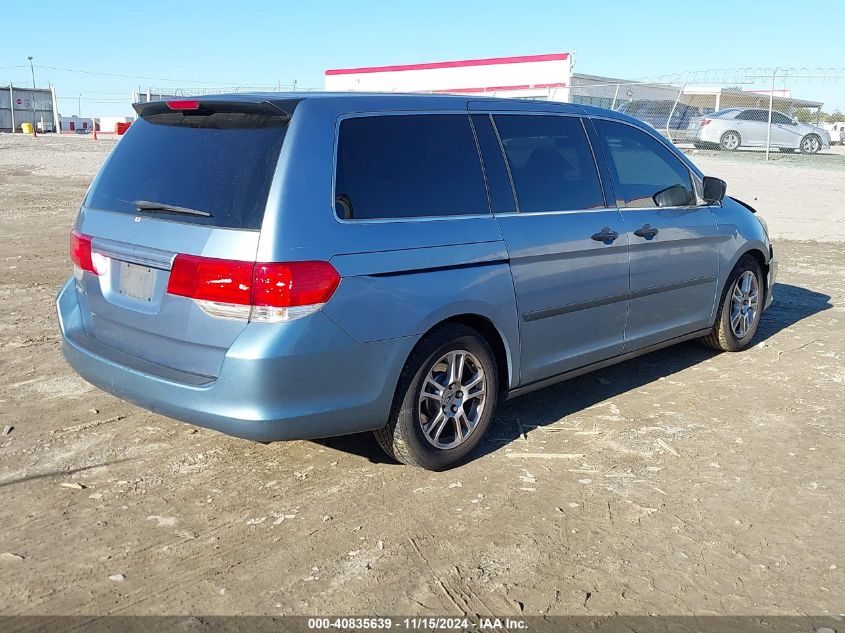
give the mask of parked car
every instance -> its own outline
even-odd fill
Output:
[[[694,120],[691,125],[697,147],[717,147],[726,151],[734,151],[742,147],[766,147],[769,137],[771,147],[784,151],[798,150],[807,154],[814,154],[824,149],[829,149],[831,141],[830,134],[822,128],[799,122],[779,112],[771,112],[771,131],[769,135],[769,110],[760,108],[728,108]]]
[[[91,132],[92,131],[87,128],[78,128],[75,130],[75,134],[82,135],[86,134],[90,134]]]
[[[170,417],[256,441],[314,438],[372,430],[385,451],[402,462],[441,471],[465,460],[488,430],[497,402],[681,341],[700,338],[715,349],[737,351],[748,347],[771,297],[777,266],[765,225],[747,205],[725,196],[725,182],[707,177],[657,132],[625,114],[569,104],[437,95],[324,94],[243,94],[136,104],[139,117],[112,151],[84,198],[70,241],[74,273],[56,298],[65,358],[83,378],[118,397]]]

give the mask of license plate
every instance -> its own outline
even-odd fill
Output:
[[[155,271],[148,267],[122,262],[120,270],[120,279],[119,292],[128,297],[144,301],[151,302],[153,293],[155,278]]]

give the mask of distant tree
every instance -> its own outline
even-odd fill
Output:
[[[815,123],[820,120],[822,121],[826,120],[829,115],[823,112],[819,112],[815,109],[803,108],[798,108],[793,114],[793,118],[804,123]]]
[[[845,114],[838,109],[833,112],[824,116],[824,120],[829,123],[845,122]]]

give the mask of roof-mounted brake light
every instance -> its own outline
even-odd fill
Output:
[[[199,100],[169,100],[165,102],[168,107],[172,110],[178,111],[189,110],[198,110],[200,106]]]

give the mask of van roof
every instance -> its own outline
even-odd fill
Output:
[[[174,100],[221,101],[233,103],[255,103],[268,102],[276,104],[289,104],[307,100],[340,100],[347,101],[360,100],[370,102],[370,106],[377,104],[379,107],[403,109],[410,107],[467,108],[469,103],[482,101],[494,104],[513,104],[521,110],[531,110],[533,105],[539,110],[548,110],[549,106],[583,114],[609,117],[640,123],[626,114],[594,106],[541,100],[492,97],[481,95],[460,95],[435,93],[335,92],[314,91],[316,92],[257,92],[212,94],[199,96],[173,97],[169,99],[133,104],[139,112],[151,104]]]

